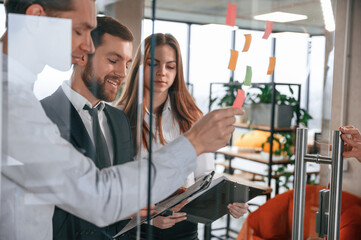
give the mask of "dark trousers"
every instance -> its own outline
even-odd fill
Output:
[[[100,228],[88,222],[66,212],[58,208],[56,208],[53,219],[53,240],[113,240],[113,236],[117,234],[128,222],[130,220],[126,220],[115,223],[106,227]],[[131,240],[126,236],[121,236],[115,240]]]
[[[197,225],[198,224],[187,221],[183,221],[178,223],[174,226],[170,228],[166,229],[160,229],[156,227],[152,226],[151,225],[152,231],[152,238],[150,239],[157,240],[197,240],[198,238]],[[147,229],[148,225],[144,223],[141,227],[140,239],[142,240],[146,240],[147,238]],[[132,239],[136,239],[136,229],[134,229],[128,233],[128,237]]]

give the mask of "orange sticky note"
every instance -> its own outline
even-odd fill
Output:
[[[245,43],[244,47],[242,51],[243,52],[247,52],[249,50],[252,38],[252,35],[250,34],[246,34],[244,35],[246,40]]]
[[[263,39],[268,39],[271,33],[272,33],[273,27],[273,22],[267,21],[266,26],[265,32],[263,36]]]
[[[245,98],[245,93],[242,89],[238,89],[237,94],[237,96],[232,107],[233,108],[240,108],[238,109],[242,108]]]
[[[227,12],[226,20],[225,24],[227,25],[234,26],[235,24],[236,17],[237,13],[237,5],[230,3],[228,3],[228,7]]]
[[[239,53],[237,53],[239,52],[235,50],[231,50],[231,57],[229,62],[228,69],[232,70],[233,71],[235,70],[238,58]]]
[[[272,75],[274,71],[276,61],[276,57],[270,57],[269,67],[268,70],[267,75]]]

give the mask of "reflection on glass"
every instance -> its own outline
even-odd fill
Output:
[[[328,49],[327,42],[333,42],[333,36],[325,30],[332,31],[329,27],[332,18],[329,7],[331,1],[316,1],[312,2],[300,1],[297,4],[291,1],[247,1],[237,7],[236,25],[240,28],[234,32],[227,30],[225,25],[227,9],[227,3],[221,2],[208,3],[200,2],[190,4],[182,2],[176,4],[163,0],[157,1],[156,16],[160,19],[171,22],[187,22],[190,26],[190,55],[189,80],[194,86],[194,97],[198,107],[206,114],[209,103],[215,102],[209,109],[219,108],[218,103],[231,106],[234,100],[236,89],[229,86],[212,85],[211,92],[208,91],[212,82],[225,83],[230,82],[230,76],[235,81],[244,82],[247,66],[252,67],[252,83],[266,82],[270,83],[273,79],[275,83],[300,84],[301,94],[297,92],[297,87],[277,86],[277,90],[283,95],[275,101],[282,102],[282,98],[289,98],[301,99],[300,107],[308,111],[314,119],[308,121],[309,139],[315,142],[316,149],[311,150],[319,152],[320,141],[318,136],[329,132],[329,126],[325,120],[329,107],[326,102],[331,103],[332,76],[327,84],[327,74],[324,70],[328,57]],[[253,150],[252,154],[242,152],[250,149],[237,145],[241,150],[225,157],[217,153],[217,159],[222,167],[232,172],[228,164],[236,167],[235,173],[252,172],[267,178],[272,169],[267,167],[268,159],[262,159],[259,150]],[[290,195],[286,188],[293,188],[293,165],[282,166],[276,162],[281,158],[277,153],[273,159],[273,174],[280,173],[291,176],[286,183],[284,177],[272,179],[271,186],[278,188],[276,183],[280,181],[280,193],[285,192]],[[309,168],[309,182],[319,183],[319,165],[312,164]],[[231,49],[240,52],[235,71],[231,71],[227,68],[230,57]],[[279,152],[283,143],[292,147],[292,129],[284,130],[283,134],[288,140],[281,139],[280,147],[273,150]],[[266,21],[273,21],[273,32],[267,40],[262,38],[266,25]],[[276,57],[276,65],[273,75],[267,75],[267,71],[270,57]],[[318,195],[316,189],[307,204],[307,208],[318,206]],[[247,52],[242,52],[246,39],[244,34],[252,34],[252,42]],[[307,224],[308,237],[315,237],[313,220]],[[236,137],[241,139],[248,129],[247,120],[237,129],[243,132]],[[282,15],[282,19],[276,19],[266,18],[261,21],[255,16],[262,15]],[[149,17],[151,2],[146,0],[145,7],[145,16]],[[286,220],[277,230],[283,230],[290,233],[292,229],[284,229],[290,223]],[[271,94],[262,94],[258,92],[266,101],[271,102]],[[264,146],[268,146],[266,140],[258,145],[263,150],[267,150]],[[328,138],[322,143],[326,148],[330,142]],[[269,132],[269,124],[261,129]],[[243,88],[246,92],[253,93],[249,88]],[[278,215],[287,213],[275,213],[275,219]],[[328,13],[324,10],[327,2]],[[263,200],[259,200],[258,204],[264,204]],[[280,222],[273,220],[268,224]],[[295,125],[295,116],[291,128]],[[268,149],[267,157],[272,150]],[[216,28],[214,24],[222,25]],[[325,96],[330,96],[325,102]],[[232,139],[234,144],[237,139]],[[263,161],[264,165],[258,164]]]
[[[48,65],[61,70],[66,70],[70,68],[71,36],[71,22],[67,20],[61,20],[53,18],[19,15],[9,15],[8,40],[7,76],[7,83],[3,93],[6,97],[4,104],[4,113],[6,117],[4,121],[6,132],[2,133],[7,141],[4,150],[5,154],[2,178],[3,182],[2,195],[6,195],[6,204],[2,205],[2,220],[5,220],[4,215],[13,216],[2,223],[2,235],[9,239],[32,236],[50,237],[48,232],[51,228],[51,220],[53,213],[53,204],[58,203],[63,196],[49,194],[55,190],[61,190],[64,174],[73,172],[72,164],[68,164],[72,154],[59,136],[59,130],[47,118],[39,103],[32,92],[36,76]],[[36,226],[41,225],[44,231],[38,232]],[[63,43],[59,47],[58,40]],[[21,229],[15,226],[22,225]],[[39,215],[34,215],[37,211]]]
[[[73,71],[71,68],[69,71],[60,71],[53,68],[49,66],[45,66],[44,70],[37,76],[37,80],[34,85],[34,93],[36,97],[40,100],[51,95],[51,94],[55,92],[58,87],[62,85],[63,81],[66,80],[70,79],[70,78]]]
[[[241,29],[234,31],[210,24],[224,24],[227,6],[224,2],[204,3],[196,1],[191,3],[158,0],[157,15],[161,20],[155,20],[155,32],[172,33],[179,42],[178,47],[169,49],[157,45],[155,51],[156,64],[149,64],[149,48],[141,48],[146,55],[138,54],[128,72],[129,80],[138,81],[138,85],[126,86],[136,91],[129,94],[136,98],[133,107],[126,109],[131,97],[120,103],[130,119],[133,142],[122,152],[130,158],[135,154],[138,161],[128,168],[114,168],[97,171],[90,162],[59,137],[63,130],[50,123],[44,112],[40,112],[41,106],[32,93],[33,87],[38,100],[53,93],[64,79],[70,79],[71,70],[56,80],[47,72],[51,68],[66,71],[70,66],[71,36],[69,20],[58,21],[33,17],[26,19],[14,18],[9,22],[10,34],[8,95],[7,102],[8,126],[6,135],[9,145],[5,149],[9,155],[5,159],[5,182],[1,197],[17,188],[9,178],[29,191],[20,190],[19,201],[31,206],[30,214],[41,209],[46,211],[38,226],[49,217],[54,204],[66,203],[60,206],[89,220],[97,220],[100,225],[106,225],[124,214],[130,215],[146,204],[146,194],[147,163],[143,160],[147,155],[147,141],[150,131],[154,136],[153,151],[169,143],[185,131],[208,110],[210,82],[228,83],[233,75],[234,81],[243,82],[246,74],[246,66],[252,66],[252,82],[271,82],[273,76],[276,83],[297,83],[302,85],[301,107],[307,109],[313,118],[309,123],[310,132],[321,132],[314,137],[310,134],[310,139],[315,139],[316,152],[323,148],[323,153],[329,153],[330,112],[333,71],[333,35],[325,33],[325,28],[332,31],[334,27],[330,1],[300,1],[296,4],[292,1],[247,1],[237,8],[236,25]],[[227,169],[232,172],[231,164],[241,176],[253,180],[257,176],[264,179],[268,178],[268,158],[262,158],[262,154],[273,155],[271,148],[266,152],[267,140],[258,144],[258,149],[251,149],[254,159],[237,148],[235,159],[227,161],[222,153],[217,155],[217,169]],[[160,180],[177,178],[183,184],[176,172],[156,163],[170,157],[163,154],[163,158],[153,157],[156,167],[152,196],[156,202],[169,195],[169,189],[175,190],[176,183],[172,181],[160,183]],[[118,91],[118,83],[124,80],[106,71],[102,61],[116,62],[112,57],[97,58],[102,55],[96,52],[87,70],[82,72],[87,80],[106,81],[105,87],[114,86],[114,92]],[[281,11],[288,13],[296,13],[307,17],[297,21],[273,22],[273,32],[283,34],[283,38],[272,34],[268,40],[262,39],[266,21],[255,20],[256,15]],[[281,203],[257,198],[254,202],[275,214],[267,226],[278,225],[271,230],[290,233],[288,218],[283,222],[273,220],[280,216],[290,216],[273,210]],[[288,183],[281,185],[279,198],[287,206],[291,194],[285,187],[292,188],[293,168],[289,165],[282,170],[283,166],[274,164],[273,169],[290,176]],[[101,202],[111,214],[98,220],[99,211],[88,210],[99,191],[109,193],[110,205],[102,198]],[[172,85],[156,77],[161,66],[164,72],[171,74],[171,80],[181,82],[183,88],[177,89],[173,101],[168,91]],[[153,67],[155,74],[155,116],[149,113],[149,98],[153,93],[149,91],[149,74]],[[78,185],[82,188],[79,200],[71,203],[68,195],[50,193],[62,191],[61,185],[70,187],[63,192],[75,194]],[[231,48],[240,52],[235,71],[227,69]],[[82,130],[88,135],[88,144],[92,144],[96,138],[93,134],[97,128],[91,122]],[[277,60],[274,76],[266,75],[269,59],[274,54]],[[314,210],[317,206],[317,186],[312,197],[307,198],[306,209]],[[218,98],[217,103],[226,95],[227,88],[215,87],[212,94]],[[186,181],[186,187],[207,171],[198,169]],[[111,191],[112,187],[126,191],[137,185],[137,189],[125,197]],[[241,52],[245,43],[244,34],[253,34],[249,51]],[[311,215],[307,231],[309,237],[314,237],[314,219]],[[145,19],[144,24],[144,38],[151,34],[150,19]],[[192,97],[184,86],[184,81],[190,81],[195,88]],[[69,107],[64,115],[64,127],[69,127],[71,120]],[[20,225],[31,232],[32,221],[27,225],[21,223],[29,219],[19,219]],[[110,163],[115,164],[115,149],[109,149]],[[85,118],[92,119],[96,116],[79,107]],[[276,180],[286,181],[283,175],[279,178],[273,178],[271,188],[277,189]],[[183,106],[190,114],[181,115],[176,104]],[[205,161],[207,170],[215,168],[208,157]],[[318,184],[317,168],[309,177]],[[248,127],[245,123],[237,139],[243,137]],[[71,81],[61,85],[71,93]],[[280,87],[279,92],[291,95],[287,87]],[[151,1],[145,1],[145,7],[148,11],[153,7]],[[149,118],[154,118],[154,126],[149,130]],[[99,87],[88,82],[90,88],[96,92]],[[89,183],[100,179],[102,184],[95,186]],[[114,129],[104,129],[109,135],[115,134]],[[80,159],[81,167],[74,162],[68,159]],[[81,181],[75,177],[65,179],[64,176],[82,176]],[[176,58],[178,51],[182,51],[182,59]],[[244,225],[241,233],[250,234]],[[194,225],[188,224],[189,229],[196,229]],[[182,157],[178,155],[173,157],[183,161]],[[85,151],[83,147],[78,147],[79,152]],[[183,74],[180,68],[183,60]],[[118,141],[118,135],[111,139]],[[10,194],[10,201],[16,197]],[[330,41],[332,46],[324,46]],[[108,182],[115,183],[111,188]],[[132,202],[126,200],[133,196]],[[143,79],[145,83],[143,96]],[[220,107],[214,104],[213,109]],[[105,104],[101,108],[108,109]],[[251,150],[243,146],[245,151]],[[266,183],[258,183],[265,187]],[[36,79],[40,80],[34,85]]]

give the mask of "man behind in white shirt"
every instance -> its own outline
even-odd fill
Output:
[[[70,82],[66,81],[50,96],[40,101],[47,115],[59,128],[61,135],[75,147],[82,150],[83,154],[92,159],[99,169],[125,163],[133,160],[133,150],[132,139],[129,122],[124,112],[104,103],[114,101],[119,91],[121,85],[127,75],[127,69],[132,62],[133,36],[129,29],[116,20],[110,17],[97,17],[97,26],[91,33],[96,52],[83,57],[74,68]],[[127,224],[128,220],[121,221],[104,228],[99,228],[88,222],[70,214],[63,210],[56,207],[53,218],[53,240],[75,240],[80,237],[84,240],[106,240],[115,235]],[[103,149],[98,149],[94,138],[101,138],[96,136],[93,130],[94,119],[85,106],[87,106],[97,112],[101,131],[106,141],[107,151],[97,154]],[[106,162],[98,158],[102,154],[108,154],[110,162]],[[126,240],[127,235],[117,239]]]
[[[92,162],[61,137],[57,127],[46,116],[40,104],[32,93],[35,77],[38,72],[23,76],[28,66],[19,64],[16,77],[20,79],[9,79],[9,86],[4,85],[7,97],[3,110],[8,114],[6,130],[7,144],[4,154],[8,157],[2,158],[1,193],[0,239],[52,239],[51,220],[55,205],[98,226],[105,226],[131,215],[146,205],[147,199],[138,197],[138,192],[147,192],[147,178],[138,178],[138,176],[147,176],[147,161],[140,161],[141,169],[138,162],[132,162],[118,166],[98,170]],[[235,115],[244,113],[238,109],[225,109],[215,111],[207,115],[182,136],[153,154],[152,202],[158,202],[166,197],[182,185],[185,179],[196,167],[196,156],[202,153],[215,151],[226,144],[234,129]],[[42,16],[49,16],[72,19],[72,63],[79,63],[85,55],[95,52],[90,33],[96,27],[95,0],[6,0],[5,5],[7,12],[38,16],[38,23],[42,20]],[[23,64],[32,61],[31,57],[40,54],[34,51],[34,55],[22,56],[14,60],[9,55],[9,64],[17,60]],[[3,53],[7,54],[7,33],[3,38]],[[33,35],[39,25],[26,26],[26,30],[34,30]],[[5,160],[13,159],[20,164],[8,165]],[[139,198],[139,205],[134,202]],[[17,49],[25,47],[20,44]],[[171,178],[172,182],[167,181]]]

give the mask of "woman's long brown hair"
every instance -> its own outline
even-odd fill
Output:
[[[202,117],[202,113],[195,103],[193,98],[187,88],[184,80],[182,59],[179,44],[175,38],[170,34],[164,34],[158,33],[154,35],[155,39],[155,46],[167,45],[175,49],[177,65],[176,69],[177,73],[173,84],[168,90],[173,115],[180,128],[180,133],[183,133],[190,129],[195,122]],[[136,131],[137,133],[137,115],[138,97],[139,69],[141,65],[143,65],[150,56],[150,49],[151,35],[144,40],[144,58],[141,60],[141,46],[138,47],[134,61],[131,67],[120,99],[115,105],[123,105],[123,110],[127,115],[129,119],[133,138],[134,153],[138,154]],[[159,108],[154,110],[156,117],[156,134],[152,137],[156,140],[159,137],[159,142],[163,145],[167,144],[164,138],[162,130],[162,115],[164,104],[162,104]],[[145,109],[145,105],[143,105],[143,118],[142,141],[143,145],[149,150],[148,138],[149,128],[144,119]],[[150,101],[145,99],[143,93],[143,102]]]

